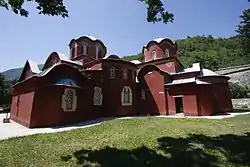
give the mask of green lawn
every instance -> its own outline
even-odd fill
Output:
[[[177,167],[181,166],[186,167],[214,167],[219,166],[223,167],[238,166],[250,166],[250,115],[246,115],[222,120],[194,119],[177,119],[149,117],[123,120],[114,120],[108,121],[100,125],[88,128],[50,134],[43,134],[17,138],[10,139],[5,141],[0,141],[0,166],[8,167],[31,166],[37,167],[42,166],[47,167],[60,166],[96,166],[113,167],[132,166],[136,167],[145,166],[154,166],[158,167],[165,166]]]

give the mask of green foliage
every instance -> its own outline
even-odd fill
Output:
[[[1,157],[0,160],[0,166],[7,167],[27,167],[32,166],[37,167],[41,166],[48,167],[92,167],[175,167],[246,167],[250,165],[250,154],[249,150],[250,146],[250,115],[245,115],[220,120],[216,119],[187,119],[146,117],[142,118],[122,119],[103,122],[95,126],[56,133],[39,134],[23,137],[12,138],[0,142]]]
[[[163,4],[161,0],[138,0],[145,3],[147,7],[147,21],[150,22],[156,23],[157,22],[161,22],[165,23],[165,24],[170,22],[172,23],[174,19],[174,15],[171,13],[167,11],[165,11]]]
[[[235,31],[239,34],[239,42],[240,42],[243,55],[249,56],[248,57],[250,60],[250,7],[249,9],[245,9],[240,17],[241,19],[240,24],[236,27],[239,28]]]
[[[54,16],[62,16],[63,18],[68,17],[68,12],[65,5],[64,6],[63,0],[0,0],[0,7],[2,7],[8,10],[11,8],[12,10],[15,14],[19,14],[22,16],[28,17],[29,13],[26,9],[23,8],[24,3],[29,2],[35,2],[37,5],[36,9],[37,9],[39,14],[49,15]],[[165,10],[163,4],[161,0],[138,0],[144,3],[147,7],[147,21],[150,22],[156,23],[157,22],[162,22],[166,24],[166,23],[173,22],[173,17],[175,16],[171,13]]]
[[[214,38],[210,35],[208,36],[200,36],[188,37],[185,39],[177,40],[178,52],[178,56],[181,61],[185,67],[189,67],[191,65],[196,62],[200,62],[204,67],[209,69],[216,70],[219,68],[232,66],[250,63],[250,59],[245,55],[242,54],[241,46],[239,43],[239,36],[236,36],[228,38]],[[142,61],[144,56],[140,53],[135,55],[122,57],[123,60],[131,61],[132,60],[138,60]]]
[[[247,98],[248,96],[249,91],[247,87],[249,86],[246,86],[235,83],[229,83],[229,91],[230,89],[231,98],[235,98],[233,99],[240,98]]]
[[[3,7],[8,10],[9,10],[10,7],[15,14],[19,14],[22,16],[23,16],[27,17],[29,13],[26,9],[23,8],[24,3],[27,2],[35,2],[37,5],[36,9],[40,12],[38,13],[41,14],[55,16],[62,16],[63,18],[68,17],[68,12],[65,6],[64,5],[63,0],[7,0],[0,0],[0,7]]]
[[[206,37],[202,36],[188,37],[188,38],[176,41],[178,45],[178,55],[181,61],[185,67],[187,67],[193,63],[198,62],[199,62],[206,68],[212,69],[215,70],[218,68],[231,66],[245,64],[250,63],[250,58],[249,60],[247,56],[241,54],[241,50],[240,45],[238,41],[239,37],[238,36],[227,38],[214,38],[210,35]]]
[[[12,94],[10,93],[12,92],[11,83],[7,81],[6,82],[2,74],[0,74],[0,106],[4,106],[8,105],[6,106],[10,105],[11,101]]]
[[[125,56],[121,58],[122,60],[129,61],[136,60],[143,61],[143,57],[142,53],[137,53],[139,54],[129,56]]]

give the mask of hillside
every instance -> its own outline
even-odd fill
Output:
[[[250,61],[246,55],[242,55],[237,37],[223,38],[214,38],[211,36],[197,36],[193,37],[187,37],[186,39],[176,40],[178,47],[178,56],[181,61],[186,68],[194,62],[201,62],[203,66],[210,69],[217,70],[218,68],[227,67],[244,64],[250,63]],[[7,80],[13,80],[19,78],[20,74],[21,74],[22,68],[11,69],[3,72],[3,74]],[[128,56],[123,56],[122,59],[129,61],[134,60],[138,60],[142,61],[142,55],[143,54],[139,53],[134,55]],[[40,68],[43,66],[39,64]]]
[[[20,76],[22,71],[23,67],[19,67],[21,68],[15,68],[7,70],[3,72],[2,73],[7,81],[11,81],[19,79]],[[43,65],[44,64],[40,64],[39,66],[38,64],[39,69],[42,69]]]
[[[200,62],[207,68],[215,70],[219,68],[234,66],[239,65],[246,64],[250,63],[250,61],[246,55],[241,54],[240,46],[237,37],[223,38],[214,38],[211,36],[197,36],[193,37],[187,37],[186,39],[176,40],[178,48],[178,56],[181,61],[186,68],[194,62]],[[131,56],[126,56],[122,58],[129,61],[134,59],[141,60],[142,58],[142,54],[141,53]]]

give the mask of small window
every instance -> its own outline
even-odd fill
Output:
[[[101,51],[99,47],[97,45],[96,50],[96,60],[98,60],[99,59],[101,55]]]
[[[156,58],[156,51],[152,51],[152,59],[155,60]]]
[[[121,102],[123,106],[133,105],[132,104],[132,91],[130,87],[126,86],[125,86],[122,91],[121,94]]]
[[[145,91],[144,89],[141,89],[141,99],[144,100],[145,100],[146,96]]]
[[[87,55],[87,48],[88,48],[87,44],[83,44],[83,55]]]
[[[64,94],[62,96],[62,107],[65,112],[70,111],[74,111],[76,110],[77,102],[77,97],[75,95],[75,90],[73,89],[65,89]]]
[[[116,75],[116,71],[115,67],[111,67],[110,70],[110,79],[114,79]]]
[[[102,105],[102,98],[103,100],[102,89],[99,87],[94,87],[94,98],[93,96],[94,105]]]
[[[123,69],[123,79],[125,79],[125,81],[128,77],[128,70],[127,69]]]
[[[165,56],[168,57],[169,57],[169,50],[167,49],[165,49]]]

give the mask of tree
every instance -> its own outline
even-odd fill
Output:
[[[218,64],[215,56],[206,52],[200,51],[196,51],[198,52],[194,52],[193,63],[197,63],[198,62],[200,63],[202,67],[207,68],[213,70],[217,70],[218,68]]]
[[[238,33],[241,46],[242,52],[245,55],[249,57],[250,60],[250,9],[245,9],[247,10],[244,10],[242,15],[240,16],[241,20],[239,25],[236,27],[239,28],[235,31]]]
[[[24,3],[27,2],[35,2],[37,5],[37,9],[39,14],[49,15],[54,16],[62,16],[63,18],[68,17],[68,12],[63,2],[63,0],[0,0],[0,7],[3,7],[8,10],[11,8],[14,13],[19,14],[22,16],[28,17],[29,13],[26,9],[23,8]],[[161,22],[161,21],[166,24],[166,23],[173,22],[173,17],[175,16],[171,13],[167,11],[165,11],[163,4],[161,0],[138,0],[144,3],[147,7],[147,21],[150,22],[156,23],[157,22]]]
[[[0,106],[6,106],[10,105],[11,101],[11,93],[12,95],[11,91],[12,93],[11,83],[10,83],[7,81],[5,81],[4,77],[1,73],[0,76]]]

